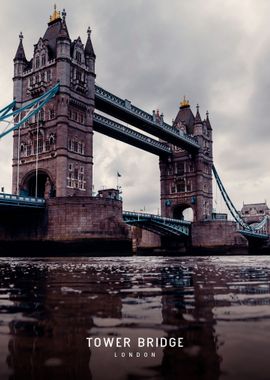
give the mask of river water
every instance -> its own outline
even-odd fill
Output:
[[[28,259],[0,258],[1,279],[0,299],[0,379],[57,380],[65,379],[122,380],[179,380],[207,379],[238,380],[270,380],[270,259],[266,257],[231,256],[227,257],[166,257],[60,258]],[[130,347],[104,347],[103,338],[129,338]],[[182,341],[184,347],[151,347],[151,342],[155,342],[160,342]],[[138,339],[152,338],[149,346],[138,347]],[[94,343],[102,342],[100,347],[93,347]]]

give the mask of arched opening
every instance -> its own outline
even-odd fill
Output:
[[[176,219],[184,220],[189,221],[194,221],[194,213],[193,209],[189,205],[185,204],[181,205],[178,205],[174,207],[173,212],[173,218]]]
[[[32,172],[25,180],[22,187],[21,194],[21,195],[35,197],[47,198],[55,196],[54,191],[55,193],[54,187],[48,175],[45,171],[38,171],[37,175],[36,176],[36,172]]]

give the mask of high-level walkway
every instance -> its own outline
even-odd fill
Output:
[[[96,109],[134,126],[135,127],[153,135],[165,141],[180,147],[192,153],[196,153],[200,147],[195,138],[190,136],[161,120],[157,120],[154,116],[133,105],[130,101],[122,99],[102,88],[98,86],[95,86],[95,105]]]
[[[98,132],[121,141],[159,156],[169,155],[172,153],[171,149],[168,145],[161,142],[150,137],[140,133],[134,130],[94,112],[93,119],[93,129]]]

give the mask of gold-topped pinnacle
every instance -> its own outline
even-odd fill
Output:
[[[186,107],[190,106],[189,101],[189,99],[188,101],[184,95],[183,101],[180,102],[180,107],[183,108],[181,107]]]
[[[54,7],[54,11],[52,15],[50,17],[50,22],[52,22],[61,18],[60,13],[60,11],[57,11],[57,8],[55,3]]]

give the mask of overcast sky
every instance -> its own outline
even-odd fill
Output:
[[[270,182],[269,176],[270,120],[270,29],[269,24],[270,0],[169,0],[62,0],[57,2],[57,9],[66,9],[68,29],[72,40],[80,36],[85,43],[87,26],[92,28],[92,39],[97,59],[96,64],[97,84],[150,112],[158,107],[164,113],[166,122],[170,122],[177,114],[180,101],[185,94],[194,109],[198,102],[202,118],[209,109],[214,138],[214,161],[226,188],[238,208],[244,203],[270,200],[269,194]],[[157,157],[104,136],[95,133],[94,140],[94,161],[95,191],[102,186],[116,186],[116,171],[122,174],[120,181],[123,191],[125,209],[139,210],[145,207],[146,211],[156,212],[159,208],[159,170]],[[46,0],[9,0],[1,3],[0,44],[0,109],[12,99],[13,58],[18,45],[18,35],[21,30],[24,35],[24,46],[28,59],[32,56],[33,46],[45,32],[54,2]],[[5,186],[6,191],[10,191],[12,146],[10,137],[0,141],[0,186]]]

